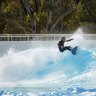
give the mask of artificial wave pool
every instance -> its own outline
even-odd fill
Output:
[[[58,41],[34,41],[18,42],[14,41],[8,42],[0,42],[0,50],[1,48],[0,55],[0,96],[96,96],[96,83],[95,85],[96,77],[96,45],[95,40],[84,40],[84,38],[80,35],[77,34],[72,36],[75,39],[71,42],[65,44],[67,45],[71,45],[72,47],[76,46],[80,46],[79,47],[77,51],[77,55],[72,55],[71,52],[67,51],[60,53],[57,46]]]

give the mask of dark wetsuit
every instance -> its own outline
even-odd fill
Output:
[[[58,46],[60,52],[62,52],[66,50],[72,51],[71,50],[73,49],[69,46],[65,46],[64,48],[64,43],[70,41],[74,39],[68,39],[70,40],[62,41],[64,40],[59,41]]]

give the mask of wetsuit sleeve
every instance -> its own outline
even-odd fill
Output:
[[[68,42],[75,39],[72,39],[74,38],[67,40],[65,41]]]

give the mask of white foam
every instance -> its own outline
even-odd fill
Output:
[[[42,84],[44,83],[53,81],[54,85],[55,84],[61,81],[60,79],[64,79],[62,80],[65,81],[67,77],[64,72],[60,68],[59,71],[55,70],[55,72],[51,72],[43,77],[38,79],[36,76],[36,72],[38,72],[43,69],[45,69],[46,65],[48,67],[52,66],[54,69],[56,64],[57,66],[57,60],[59,63],[61,59],[67,56],[67,52],[63,53],[60,53],[57,47],[53,48],[54,47],[47,47],[47,48],[40,45],[41,47],[30,49],[24,51],[18,52],[13,48],[10,48],[10,49],[7,54],[2,57],[0,57],[0,82],[3,87],[4,83],[6,85],[11,84],[9,85],[15,86],[17,83],[17,85],[21,85],[26,84],[24,85],[37,84]],[[71,42],[66,43],[66,45],[68,44],[72,46],[81,46],[82,44],[80,43],[85,43],[84,41],[83,34],[81,29],[78,29],[75,34],[74,33],[72,37],[69,38],[73,38],[75,39]],[[68,82],[78,81],[82,80],[86,80],[85,81],[90,78],[94,78],[95,75],[96,77],[96,72],[91,71],[87,73],[85,73],[83,74],[70,79]],[[64,66],[63,70],[67,70],[70,74],[70,70],[71,72],[75,70],[74,66],[68,67],[69,66]],[[48,65],[48,62],[53,62],[52,65]],[[73,72],[73,74],[76,74],[76,72]],[[57,67],[59,68],[58,65]]]
[[[22,84],[29,85],[29,87],[31,83],[31,85],[36,84],[40,84],[53,81],[60,77],[61,75],[62,77],[62,72],[57,72],[57,73],[53,71],[54,72],[52,72],[47,75],[46,75],[41,79],[40,79],[35,76],[37,71],[38,73],[40,69],[41,70],[42,70],[48,66],[55,66],[56,63],[62,54],[58,51],[57,50],[59,49],[49,48],[33,48],[35,49],[31,49],[26,51],[19,52],[15,52],[12,50],[9,51],[11,52],[7,52],[9,53],[0,58],[0,85],[2,86],[6,86],[11,85],[9,86],[24,85]],[[54,65],[47,65],[50,61],[51,59],[53,63],[52,64]]]
[[[84,92],[79,95],[80,96],[96,96],[96,92],[92,92],[86,91],[88,92]]]

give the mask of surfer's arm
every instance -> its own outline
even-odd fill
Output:
[[[65,41],[68,42],[75,39],[72,39],[74,38],[67,40]]]

